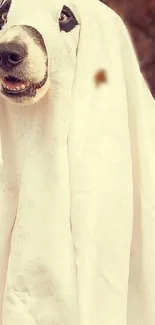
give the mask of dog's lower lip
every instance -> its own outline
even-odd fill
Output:
[[[33,83],[21,80],[13,76],[6,76],[1,83],[2,90],[2,93],[8,97],[13,98],[13,97],[17,99],[20,98],[20,99],[28,97],[35,97],[36,95],[36,91],[41,88],[43,87],[47,80],[48,76],[48,71],[46,71],[45,75],[42,81],[41,81],[37,83]]]
[[[4,84],[2,85],[3,91],[4,92],[7,94],[16,94],[17,96],[17,94],[25,92],[28,88],[30,86],[25,86],[22,88],[16,87],[18,88],[7,88]]]
[[[24,81],[11,76],[7,76],[6,78],[5,76],[3,83],[2,82],[3,91],[7,94],[15,94],[13,93],[17,94],[23,92],[29,87],[29,83],[24,82]]]

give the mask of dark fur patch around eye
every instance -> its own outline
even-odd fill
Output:
[[[67,33],[74,29],[78,24],[78,22],[71,10],[66,6],[63,6],[63,8],[61,12],[61,14],[65,14],[68,18],[69,19],[65,22],[61,22],[59,19],[59,23],[60,31],[65,31]]]
[[[0,10],[3,10],[8,12],[10,8],[12,0],[3,0],[0,5]]]
[[[1,4],[0,5],[0,30],[1,30],[7,21],[7,15],[9,11],[11,4],[12,0],[3,0]]]

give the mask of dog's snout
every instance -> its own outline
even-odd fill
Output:
[[[23,46],[18,44],[12,43],[3,43],[1,44],[0,45],[0,67],[7,71],[8,71],[13,68],[20,64],[24,59],[25,58],[26,52]]]

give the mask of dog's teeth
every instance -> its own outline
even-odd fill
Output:
[[[26,87],[26,85],[24,84],[19,85],[21,86],[9,87],[11,86],[4,83],[3,85],[4,87],[5,88],[11,91],[17,91],[24,90]]]

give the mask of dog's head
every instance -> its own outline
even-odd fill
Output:
[[[48,0],[42,1],[42,5],[38,6],[38,0],[29,0],[24,2],[20,0],[2,0],[0,7],[0,28],[4,28],[0,33],[0,92],[5,99],[13,102],[27,105],[38,101],[45,95],[49,88],[50,81],[50,77],[57,78],[59,83],[60,79],[65,83],[68,71],[67,65],[73,66],[73,62],[76,58],[77,45],[78,41],[78,22],[72,9],[62,3],[62,6],[52,5],[52,1]],[[61,77],[61,68],[64,74]]]

